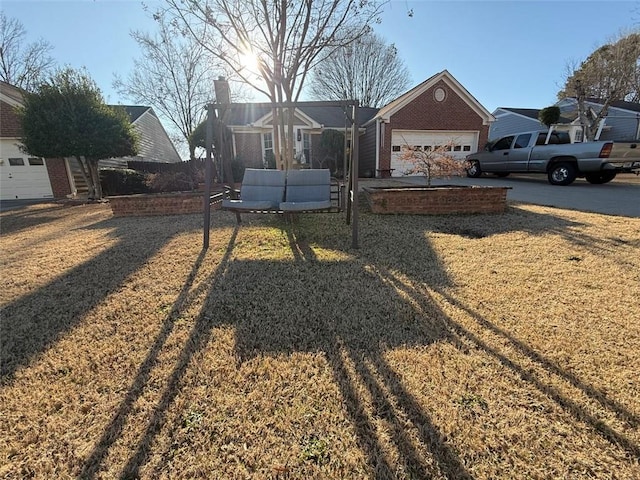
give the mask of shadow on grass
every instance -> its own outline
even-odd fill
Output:
[[[29,362],[32,358],[45,350],[62,335],[71,329],[90,311],[119,287],[126,278],[137,270],[173,237],[185,228],[177,223],[168,228],[159,229],[152,218],[112,218],[78,228],[108,230],[118,241],[115,245],[97,254],[89,260],[73,268],[49,283],[5,306],[0,313],[2,334],[0,338],[0,376],[2,383],[10,382],[16,370]]]
[[[96,445],[83,464],[79,477],[85,479],[94,477],[111,446],[119,437],[136,401],[140,398],[149,380],[152,371],[164,346],[172,331],[176,320],[185,307],[200,293],[199,289],[192,290],[194,280],[201,267],[206,251],[202,250],[195,261],[191,271],[170,311],[139,369],[128,391]],[[151,441],[163,424],[166,412],[180,389],[180,383],[193,355],[203,347],[208,341],[212,326],[202,314],[194,326],[168,382],[167,386],[135,450],[124,469],[121,478],[138,478],[138,467],[145,463]],[[201,288],[215,287],[228,262],[231,249],[237,235],[237,227],[232,236],[226,252],[222,260],[207,282],[203,282]]]
[[[391,217],[375,226],[364,216],[362,229],[363,249],[358,252],[348,251],[349,226],[329,227],[323,221],[297,224],[285,230],[294,261],[248,260],[230,260],[236,233],[232,237],[224,257],[201,287],[208,290],[208,298],[184,345],[163,392],[139,440],[122,470],[121,478],[137,478],[148,461],[155,438],[167,422],[167,413],[180,391],[182,380],[194,356],[208,345],[213,328],[223,325],[235,327],[235,356],[242,362],[261,356],[306,352],[323,353],[326,357],[359,446],[366,458],[370,472],[377,478],[395,478],[397,471],[385,451],[390,442],[408,476],[417,477],[472,478],[462,461],[427,412],[427,406],[420,404],[385,357],[385,352],[398,347],[424,346],[445,341],[464,351],[472,343],[572,415],[630,453],[637,455],[637,446],[589,414],[587,410],[530,372],[526,368],[449,317],[429,294],[429,290],[438,292],[453,306],[463,310],[489,333],[503,336],[521,353],[541,368],[558,376],[628,421],[637,422],[637,418],[603,393],[581,381],[509,334],[501,330],[445,292],[451,284],[444,267],[423,233],[435,223],[437,232],[453,220]],[[144,389],[156,359],[172,328],[174,318],[197,292],[191,292],[193,278],[203,262],[201,254],[131,387],[100,440],[86,461],[80,476],[85,479],[95,476],[110,447],[120,434],[133,405]],[[542,234],[550,229],[572,237],[575,223],[526,212],[513,212],[522,217],[522,228],[531,233]],[[496,217],[491,224],[484,218],[471,221],[470,229],[492,234],[513,230]],[[349,259],[322,260],[318,248],[343,252]],[[379,419],[385,420],[389,439],[386,444],[381,440],[376,426]],[[364,385],[371,407],[362,397],[357,385]],[[367,242],[377,242],[375,250],[367,251]],[[410,436],[407,427],[417,436],[418,442]]]
[[[6,235],[15,233],[55,221],[59,219],[59,214],[64,213],[64,207],[57,205],[54,205],[45,207],[21,209],[22,210],[3,212],[0,216],[0,234]]]

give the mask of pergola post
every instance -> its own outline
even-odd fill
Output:
[[[351,203],[352,213],[352,248],[356,249],[359,248],[359,240],[358,236],[359,222],[358,188],[359,154],[359,128],[358,113],[359,107],[358,102],[356,99],[353,104],[352,119],[352,132],[351,151],[352,149],[351,161],[352,165],[351,170],[352,199]]]
[[[214,109],[214,105],[211,103],[207,105],[206,143],[205,177],[205,188],[203,201],[204,209],[203,244],[203,249],[205,250],[209,248],[210,226],[210,215],[211,207],[210,203],[211,193],[211,187],[213,168],[212,158],[213,138],[213,128],[215,112]]]

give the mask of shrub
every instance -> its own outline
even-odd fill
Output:
[[[197,184],[191,176],[183,172],[158,172],[160,173],[148,174],[145,182],[150,191],[157,193],[166,192],[187,191],[194,190],[197,186]]]
[[[148,189],[145,183],[145,174],[132,169],[114,168],[110,167],[100,169],[100,179],[103,195],[108,196],[125,195],[147,193]]]

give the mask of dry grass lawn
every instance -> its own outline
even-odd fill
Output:
[[[361,249],[351,250],[350,229],[339,214],[306,215],[291,225],[274,216],[247,216],[239,229],[232,214],[214,211],[210,250],[201,253],[202,219],[199,215],[157,218],[113,218],[107,205],[41,205],[0,215],[1,289],[0,478],[416,479],[583,479],[640,479],[640,220],[513,204],[504,215],[434,217],[361,215]]]

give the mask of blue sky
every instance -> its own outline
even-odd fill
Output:
[[[413,84],[417,84],[445,68],[455,77],[491,112],[498,107],[542,108],[555,102],[556,94],[562,84],[567,63],[584,59],[596,48],[621,32],[640,28],[640,1],[583,0],[493,1],[476,0],[422,1],[394,0],[385,7],[381,23],[374,28],[398,48],[411,73]],[[134,58],[140,56],[137,45],[128,34],[133,29],[152,31],[155,25],[138,0],[2,0],[0,8],[10,17],[19,19],[27,29],[29,41],[42,37],[54,46],[53,55],[59,63],[78,68],[84,66],[97,83],[109,103],[132,103],[112,90],[114,72],[124,77],[131,71]],[[152,7],[159,2],[148,0],[147,4]],[[413,17],[406,15],[411,8]]]

